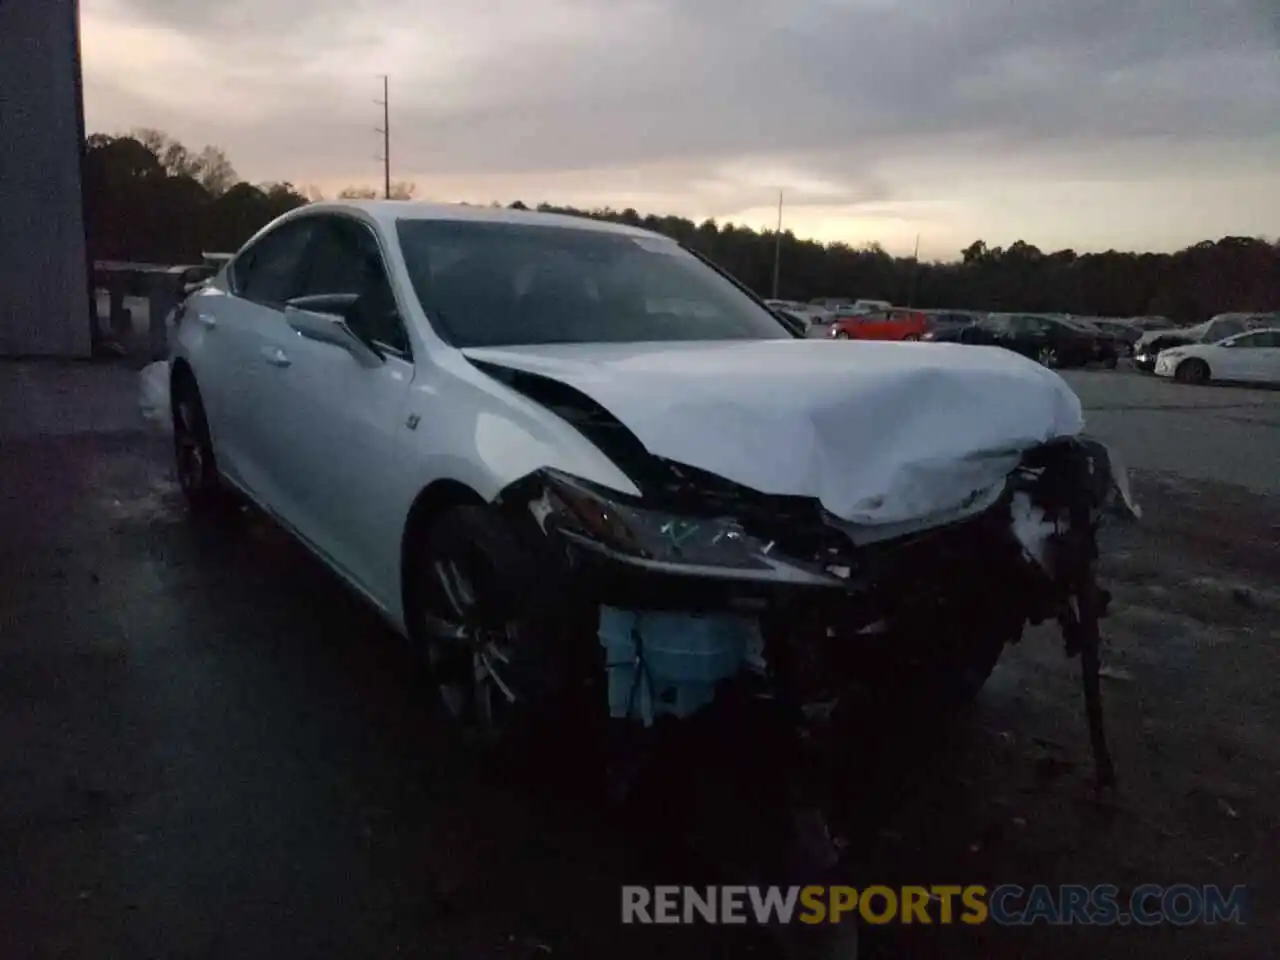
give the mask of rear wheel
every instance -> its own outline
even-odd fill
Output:
[[[1174,379],[1180,382],[1191,384],[1204,384],[1210,380],[1210,371],[1207,363],[1200,359],[1192,358],[1181,362],[1174,371]]]
[[[172,386],[173,439],[176,471],[180,487],[193,513],[200,515],[212,514],[225,507],[230,498],[221,482],[206,416],[199,390],[191,375],[178,375]]]
[[[1039,348],[1036,355],[1037,362],[1046,367],[1052,369],[1059,367],[1061,364],[1061,359],[1056,348],[1047,345]]]
[[[836,339],[846,340],[850,339],[849,334],[843,330],[839,330],[835,332],[834,337]]]
[[[903,342],[916,342],[920,340],[920,336],[915,334],[909,334],[903,337]]]

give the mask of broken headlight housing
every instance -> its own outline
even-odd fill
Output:
[[[639,562],[693,568],[771,571],[778,565],[767,558],[774,545],[750,534],[733,518],[689,516],[628,502],[626,497],[558,471],[546,470],[542,475],[545,482],[544,495],[532,504],[535,517],[546,532],[556,532],[576,544],[600,552]]]

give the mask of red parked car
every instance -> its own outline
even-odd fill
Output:
[[[909,309],[893,308],[846,316],[840,316],[833,322],[829,336],[838,339],[853,339],[917,341],[932,328],[928,318],[922,311]]]

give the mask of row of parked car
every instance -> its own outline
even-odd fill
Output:
[[[867,306],[865,301],[842,308],[829,309],[825,307],[772,301],[770,306],[808,336],[842,339],[954,342],[979,345],[1000,345],[1019,352],[1051,367],[1079,366],[1095,362],[1114,367],[1121,357],[1131,355],[1134,343],[1148,330],[1173,327],[1165,318],[1147,317],[1122,320],[1076,317],[1059,314],[991,313],[963,310],[913,309],[878,303]]]
[[[1189,382],[1206,382],[1211,379],[1280,383],[1280,313],[1227,313],[1193,327],[1179,328],[1165,317],[1101,318],[1062,314],[986,313],[973,311],[902,308],[878,301],[859,301],[848,305],[806,304],[769,300],[769,305],[806,336],[847,339],[949,342],[1003,346],[1053,368],[1081,367],[1095,362],[1114,369],[1121,358],[1131,358],[1136,369]]]

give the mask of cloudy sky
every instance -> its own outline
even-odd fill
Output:
[[[416,181],[419,197],[444,200],[550,202],[719,218],[757,227],[773,223],[778,190],[785,190],[785,225],[800,235],[909,251],[919,233],[922,255],[949,259],[976,237],[1004,245],[1020,237],[1046,248],[1162,250],[1228,234],[1280,235],[1280,0],[599,0],[81,0],[87,123],[96,132],[158,126],[190,145],[222,145],[245,178],[313,184],[331,192],[349,183],[379,184],[380,73],[390,74],[394,178]]]

